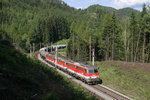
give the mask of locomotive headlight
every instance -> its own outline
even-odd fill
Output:
[[[92,78],[97,78],[97,76],[93,76]]]

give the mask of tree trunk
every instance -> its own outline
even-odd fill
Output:
[[[112,60],[114,60],[114,30],[113,28],[113,32],[112,41]]]
[[[145,44],[146,40],[145,33],[144,31],[143,39],[143,43],[142,54],[142,61],[144,64],[145,60],[145,56],[144,58],[145,52]]]
[[[129,61],[129,39],[128,41],[127,52],[127,61]]]
[[[106,40],[106,47],[105,56],[105,60],[108,60],[109,55],[108,51],[109,53],[109,39],[107,35]]]
[[[140,37],[140,33],[142,32],[139,32],[138,41],[137,41],[135,53],[134,62],[137,61],[138,61],[138,56],[137,58],[139,46]]]
[[[33,54],[35,51],[35,44],[33,42]]]
[[[124,46],[125,50],[125,59],[127,63],[127,44],[126,46],[127,41],[127,37],[126,28],[126,23],[125,26],[125,38],[124,42],[125,48]]]
[[[150,49],[148,49],[148,55],[147,62],[149,62],[150,60]]]
[[[148,62],[150,50],[148,48],[147,50],[147,54],[146,52],[147,55],[146,62]]]
[[[132,33],[131,38],[132,43],[131,46],[131,62],[133,62],[133,30],[132,32],[131,35]]]

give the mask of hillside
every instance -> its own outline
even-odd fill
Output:
[[[1,0],[0,2],[1,6],[0,13],[1,17],[0,22],[0,32],[3,31],[1,32],[7,33],[13,42],[20,46],[27,52],[29,52],[29,48],[30,43],[36,43],[36,47],[38,47],[40,43],[38,42],[40,42],[44,45],[47,43],[56,42],[62,39],[68,39],[70,35],[70,27],[73,21],[74,22],[81,21],[86,21],[92,29],[96,28],[101,29],[104,17],[107,12],[113,13],[111,12],[116,11],[116,16],[121,19],[126,16],[130,17],[129,16],[130,14],[133,9],[117,10],[113,8],[109,7],[105,7],[98,5],[93,5],[88,8],[84,10],[78,10],[74,8],[70,7],[65,3],[60,0],[8,0]],[[136,11],[134,12],[139,14],[140,12]],[[51,37],[49,38],[46,37]]]
[[[136,17],[137,17],[138,20],[140,17],[141,12],[137,10],[130,8],[122,8],[124,9],[120,9],[116,11],[116,16],[121,19],[122,19],[127,16],[128,17],[130,17],[131,13],[134,12]]]
[[[21,53],[15,49],[13,45],[7,41],[1,41],[0,44],[0,93],[0,99],[3,100],[25,100],[23,99],[30,100],[79,100],[93,100],[97,99],[88,93],[83,90],[80,86],[76,85],[71,82],[66,78],[58,73],[53,69],[51,69],[44,65],[39,62],[32,59],[26,55]]]
[[[135,100],[149,100],[150,98],[150,92],[149,94],[150,88],[150,63],[139,63],[116,61],[105,61],[101,62],[97,62],[95,63],[96,65],[99,69],[100,72],[101,70],[100,77],[102,78],[103,82],[103,84],[109,87],[134,99]]]
[[[0,22],[0,31],[7,33],[10,38],[11,36],[11,40],[15,43],[20,46],[27,52],[29,51],[28,47],[30,44],[31,43],[35,42],[38,46],[40,41],[41,43],[42,41],[43,45],[50,41],[53,42],[55,42],[63,38],[69,38],[67,37],[62,37],[64,36],[69,36],[69,31],[70,33],[69,27],[72,21],[79,19],[78,20],[86,19],[85,15],[83,14],[79,11],[73,8],[68,6],[66,3],[62,2],[59,0],[1,0],[0,2],[1,6],[0,13],[1,17]],[[50,39],[46,37],[49,37],[49,33],[51,37],[52,36],[56,36],[55,40],[52,40],[53,37]],[[57,36],[63,33],[64,34],[63,36],[59,38],[57,38]],[[56,25],[60,25],[61,26],[56,26]],[[52,33],[51,30],[54,30]],[[41,36],[44,36],[42,39]],[[52,27],[52,29],[49,28]],[[65,27],[64,25],[65,22]]]
[[[53,44],[61,40],[65,39],[69,39],[68,45],[67,55],[70,55],[70,58],[75,57],[76,60],[87,61],[89,57],[89,36],[91,33],[92,41],[91,48],[95,48],[95,54],[96,60],[108,60],[108,59],[125,61],[138,62],[150,62],[150,53],[148,52],[150,47],[150,38],[149,33],[150,33],[149,29],[150,19],[149,15],[148,10],[144,4],[142,12],[129,8],[125,8],[118,10],[110,7],[106,7],[98,5],[93,5],[85,9],[76,9],[69,6],[61,0],[0,0],[1,7],[0,12],[1,17],[0,22],[0,38],[4,39],[8,37],[14,44],[20,46],[24,52],[28,53],[30,52],[30,48],[34,46],[35,50],[39,50],[39,48],[48,45]],[[72,51],[73,44],[75,49]],[[7,34],[5,36],[2,34]]]
[[[110,12],[111,13],[116,12],[116,14],[117,18],[122,19],[125,17],[130,17],[132,10],[139,19],[140,15],[140,11],[130,8],[123,8],[118,10],[114,8],[110,7],[103,6],[99,5],[93,5],[89,7],[85,10],[87,10],[94,13],[94,12],[99,10],[102,9],[104,10],[102,11],[100,11],[102,16],[103,16],[103,12],[105,11],[106,12]]]

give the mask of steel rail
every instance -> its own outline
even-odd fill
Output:
[[[108,91],[105,91],[108,95],[110,91],[112,93],[109,95],[113,95],[117,100],[134,100],[116,91],[114,91],[114,90],[107,87],[103,85],[98,84],[97,86],[102,88]]]
[[[96,85],[93,85],[93,87],[99,90],[100,91],[101,91],[111,97],[115,99],[113,100],[134,100],[124,95],[109,88],[103,85],[98,85],[100,84]]]

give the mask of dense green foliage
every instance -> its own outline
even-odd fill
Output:
[[[114,59],[116,60],[120,59],[121,61],[122,54],[121,56],[123,49],[122,51],[123,46],[122,48],[123,44],[122,46],[123,43],[121,39],[121,30],[119,26],[119,22],[116,17],[115,13],[115,11],[111,17],[111,15],[107,15],[106,17],[107,18],[103,20],[105,21],[104,23],[102,32],[103,44],[101,44],[101,48],[103,45],[103,51],[102,55],[104,52],[105,56],[105,60],[111,59],[114,60]]]
[[[108,9],[110,13],[103,8],[99,7],[101,6],[95,5],[97,6],[92,6],[87,9],[89,16],[91,16],[92,22],[91,22],[90,18],[88,22],[74,22],[72,23],[70,28],[71,32],[71,35],[70,40],[68,44],[68,55],[72,57],[71,58],[79,60],[89,60],[88,58],[90,50],[89,47],[90,43],[89,39],[90,33],[92,37],[92,46],[95,50],[96,59],[105,60],[118,60],[136,62],[150,62],[150,46],[149,48],[150,42],[150,38],[149,33],[150,35],[150,30],[149,28],[150,22],[149,20],[150,16],[147,12],[146,6],[144,5],[140,16],[139,18],[139,13],[135,13],[137,12],[128,8],[122,9],[118,11]],[[118,17],[120,11],[124,13],[127,12],[128,14],[121,19],[118,18],[122,16],[122,14]],[[130,16],[128,16],[128,15],[130,11]],[[112,10],[113,12],[112,14],[111,12]]]
[[[87,27],[87,23],[85,22],[73,22],[70,29],[71,29],[72,34],[71,35],[70,39],[68,43],[68,56],[73,59],[78,59],[86,61],[87,59],[85,58],[89,55],[87,55],[88,51],[88,37],[89,27]]]
[[[21,53],[17,51],[16,50],[11,44],[4,45],[4,43],[0,42],[0,91],[0,98],[3,100],[25,100],[23,99],[30,100],[41,100],[39,99],[46,100],[91,100],[96,100],[96,98],[92,96],[88,93],[84,91],[81,87],[72,83],[65,77],[61,75],[53,69],[49,68],[46,66],[37,61],[32,59],[24,54]]]
[[[43,43],[48,43],[53,42],[53,43],[60,40],[69,38],[70,32],[69,24],[67,20],[62,17],[53,16],[46,18],[47,19],[41,21],[41,20],[39,21],[37,30],[35,31],[37,32],[32,35],[31,33],[31,36],[29,36],[31,39],[32,40],[31,43],[39,43],[39,41]],[[35,40],[32,39],[37,39]]]
[[[0,30],[4,32],[10,37],[13,42],[20,46],[27,51],[29,51],[29,48],[30,44],[35,43],[37,48],[40,43],[40,41],[43,45],[46,44],[53,42],[55,42],[62,39],[69,38],[70,34],[69,26],[72,20],[76,19],[76,18],[80,19],[80,12],[78,12],[73,8],[71,8],[64,3],[59,0],[33,0],[1,0],[2,8],[0,11],[1,19],[0,27],[1,25]]]
[[[17,45],[21,46],[28,53],[30,49],[30,44],[32,47],[34,42],[36,50],[43,46],[49,45],[63,39],[68,39],[68,48],[67,53],[69,57],[78,60],[82,60],[86,61],[89,57],[89,36],[91,33],[92,40],[91,47],[95,49],[95,54],[96,60],[117,60],[145,62],[150,62],[150,51],[149,46],[150,41],[149,36],[150,32],[149,25],[149,11],[148,7],[144,7],[142,12],[129,8],[125,8],[117,10],[113,8],[109,7],[105,7],[98,5],[93,5],[84,10],[72,8],[65,3],[60,0],[1,0],[0,4],[2,9],[0,11],[0,39],[8,39],[12,41]]]

